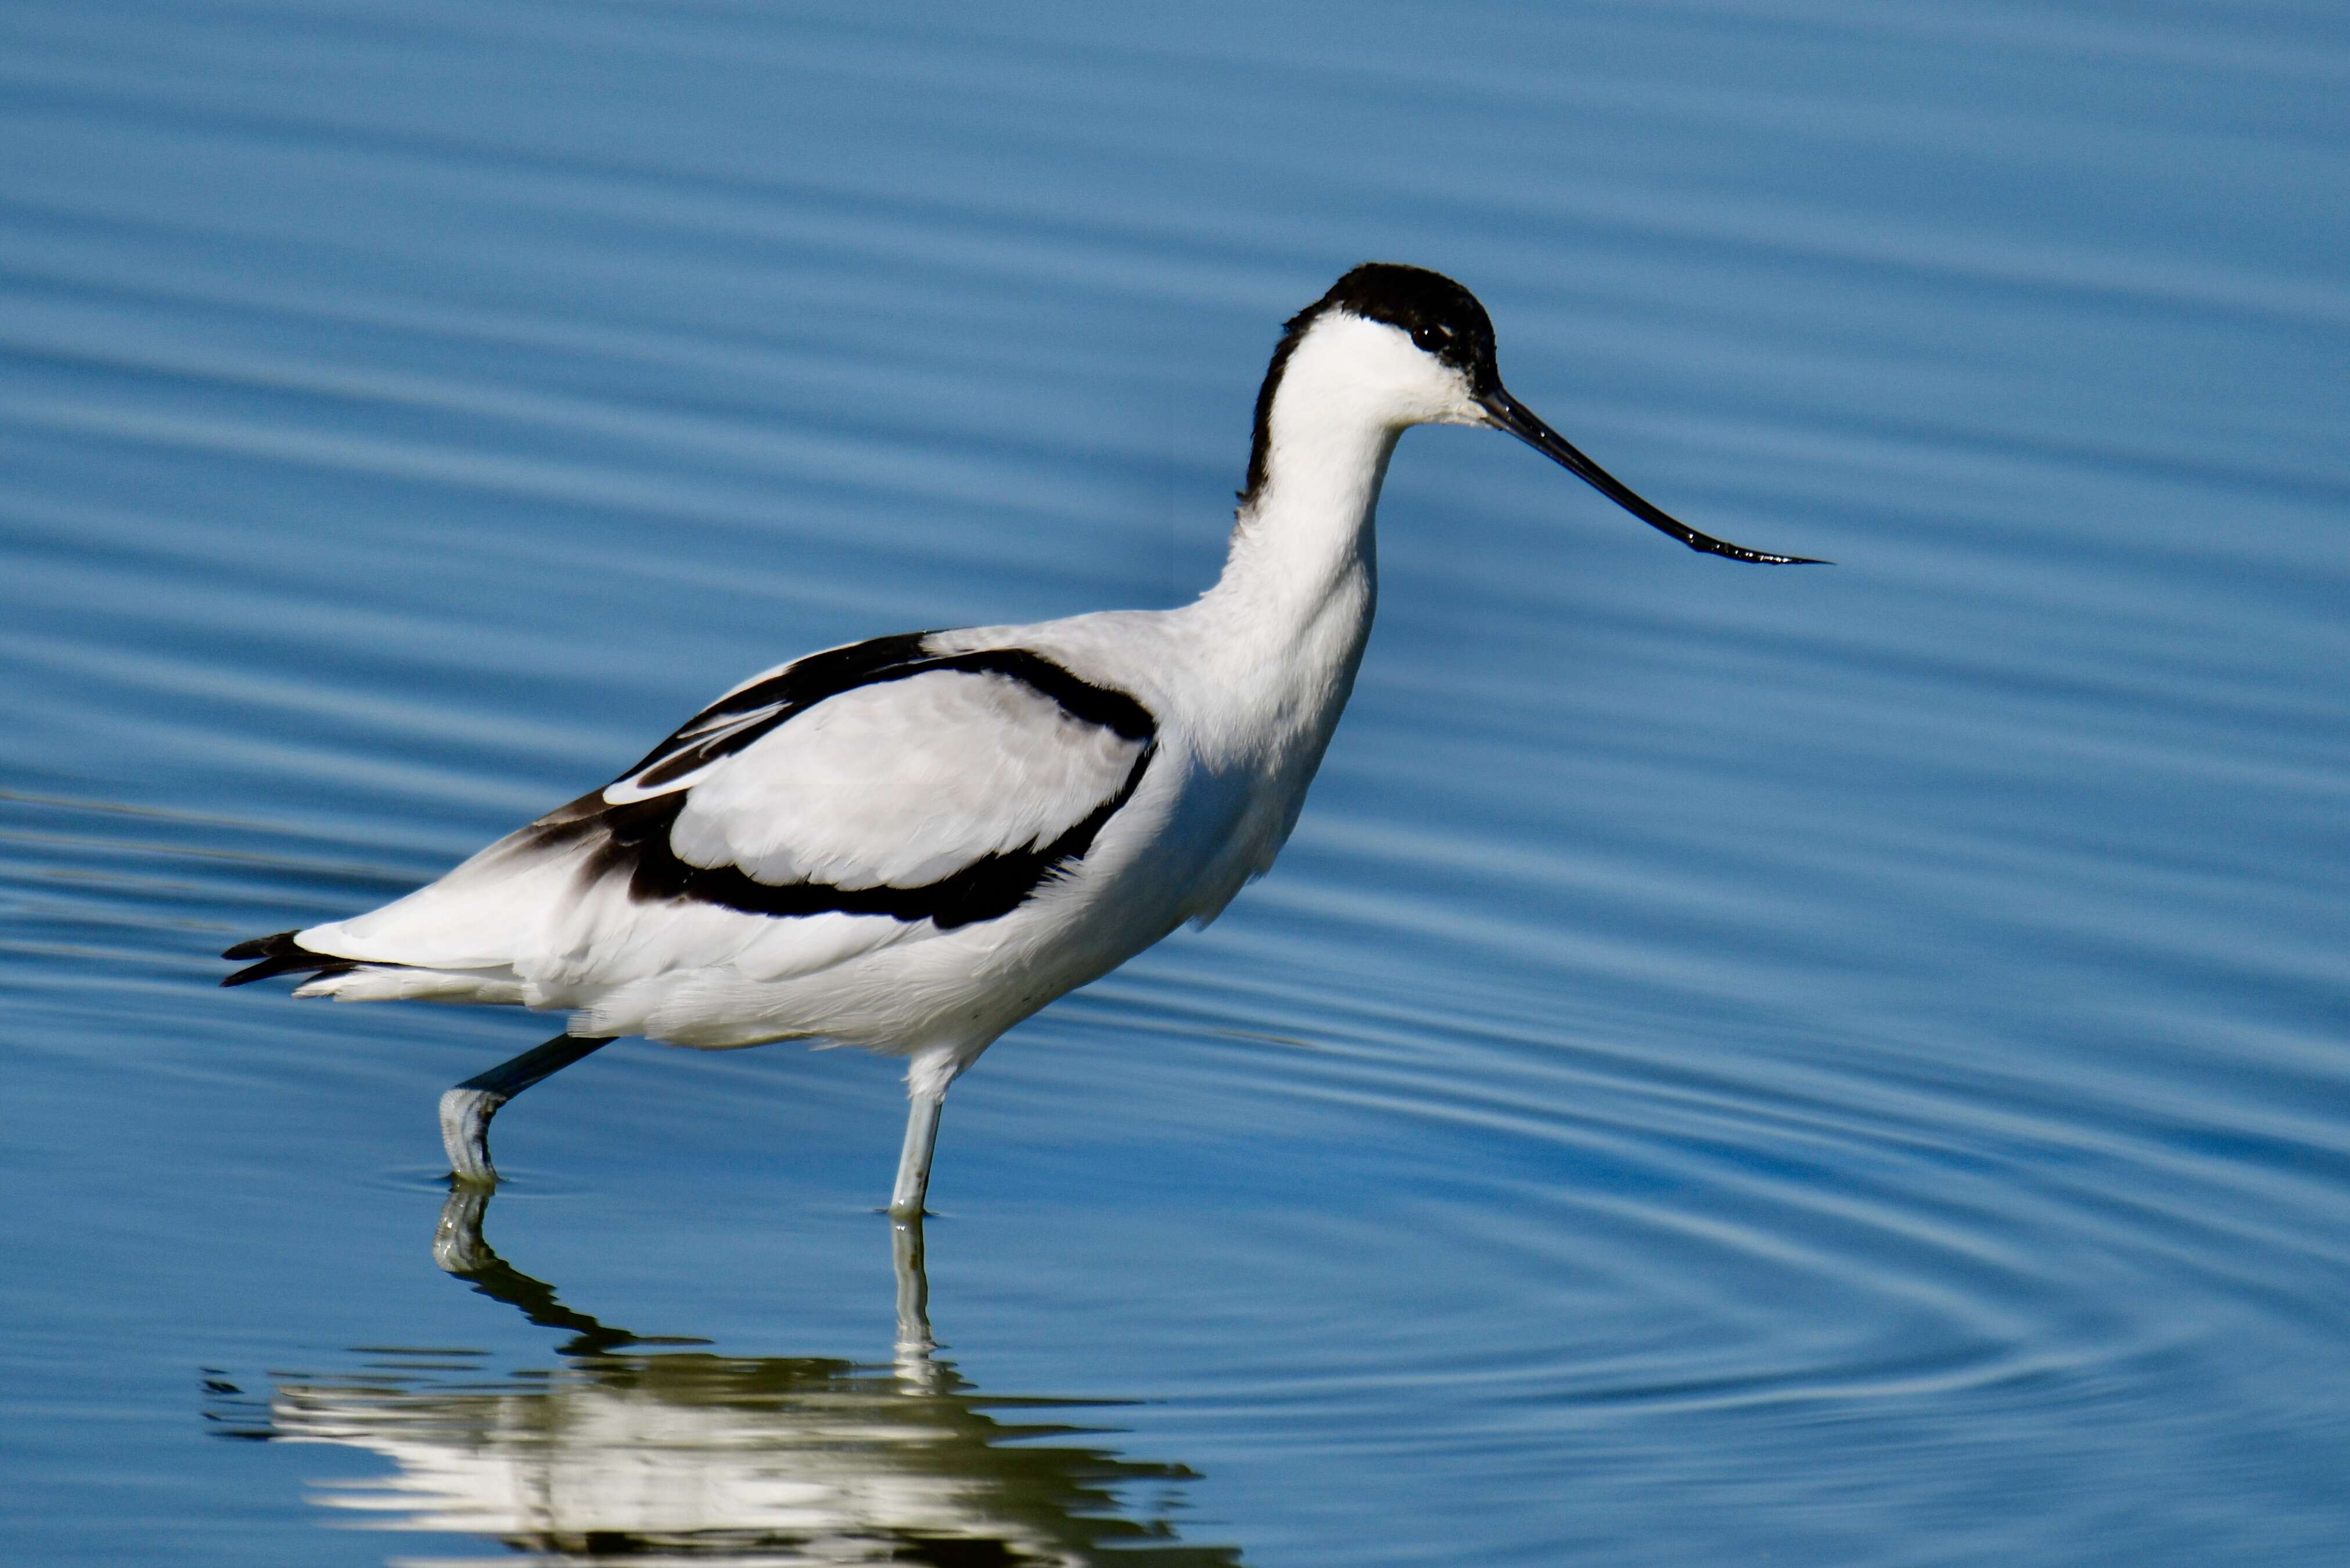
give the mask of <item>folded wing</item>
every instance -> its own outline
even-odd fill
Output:
[[[942,931],[1003,917],[1083,861],[1101,829],[1138,787],[1153,754],[1157,721],[1131,694],[1084,680],[1047,657],[1024,648],[932,654],[920,633],[824,651],[746,683],[688,722],[619,780],[500,840],[432,886],[365,916],[299,932],[298,949],[325,960],[508,973],[571,985],[590,980],[579,968],[611,961],[636,972],[731,962],[755,944],[763,969],[790,968],[909,936],[918,921]],[[810,951],[796,961],[777,955],[775,921],[805,923]]]
[[[642,898],[694,898],[759,915],[878,914],[950,929],[1009,913],[1051,877],[1083,858],[1101,827],[1138,785],[1156,732],[1150,714],[1128,695],[1085,682],[1033,651],[1004,649],[910,659],[778,719],[734,722],[739,749],[711,758],[706,739],[694,738],[603,792],[611,814],[669,821],[668,830],[632,833],[631,893]]]

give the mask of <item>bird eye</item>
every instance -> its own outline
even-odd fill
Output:
[[[1443,346],[1449,334],[1442,333],[1437,327],[1423,325],[1411,327],[1410,335],[1416,346],[1425,351],[1433,353],[1439,351]]]

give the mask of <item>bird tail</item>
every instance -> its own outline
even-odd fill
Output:
[[[224,987],[241,985],[280,974],[307,971],[312,979],[348,973],[359,966],[356,961],[317,953],[300,946],[295,931],[290,930],[234,945],[221,955],[229,960],[259,960],[224,978],[220,983]]]

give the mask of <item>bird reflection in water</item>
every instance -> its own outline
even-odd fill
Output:
[[[685,1562],[789,1568],[801,1564],[1146,1564],[1158,1568],[1238,1564],[1235,1550],[1181,1544],[1164,1515],[1195,1473],[1180,1466],[1136,1462],[1086,1440],[1097,1434],[1049,1417],[1087,1402],[986,1397],[936,1355],[928,1314],[920,1221],[893,1222],[899,1316],[896,1357],[886,1366],[827,1358],[732,1357],[683,1347],[707,1342],[639,1336],[561,1304],[555,1289],[504,1262],[482,1237],[489,1190],[460,1186],[443,1206],[433,1245],[442,1268],[542,1325],[569,1332],[561,1366],[494,1379],[463,1353],[373,1351],[366,1371],[341,1378],[277,1379],[265,1408],[216,1384],[213,1417],[225,1436],[356,1446],[392,1459],[400,1473],[381,1481],[333,1483],[314,1495],[324,1507],[369,1513],[381,1528],[486,1535],[525,1560],[554,1563]]]

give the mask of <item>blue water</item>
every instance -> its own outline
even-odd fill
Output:
[[[30,1563],[733,1561],[1325,1564],[2335,1563],[2350,1557],[2350,555],[2343,368],[2350,358],[2350,28],[2337,7],[1735,4],[965,10],[554,4],[55,5],[0,10],[0,970],[9,1122],[0,1139],[0,1555]],[[785,1047],[711,1058],[625,1042],[535,1092],[499,1122],[502,1189],[460,1277],[435,1267],[437,1092],[546,1033],[542,1019],[216,990],[223,945],[380,902],[610,773],[735,679],[798,651],[884,631],[1180,602],[1216,568],[1256,382],[1280,320],[1366,256],[1441,267],[1483,297],[1515,392],[1636,488],[1711,533],[1839,565],[1766,572],[1679,551],[1514,443],[1461,430],[1409,436],[1382,507],[1382,615],[1352,708],[1282,865],[1205,934],[1183,934],[1014,1032],[955,1091],[943,1132],[925,1276],[938,1350],[902,1349],[885,1196],[901,1107],[890,1064]]]

